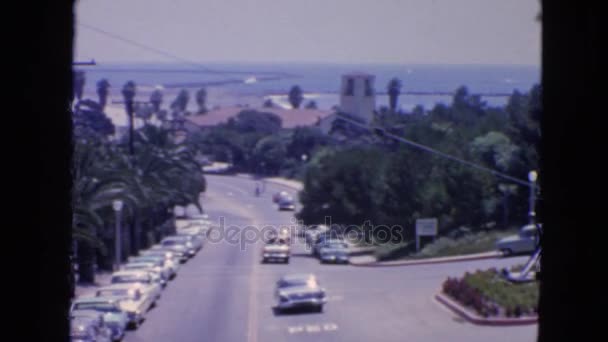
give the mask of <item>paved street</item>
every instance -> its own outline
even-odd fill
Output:
[[[238,244],[208,242],[196,257],[182,267],[176,279],[166,288],[157,306],[148,313],[147,319],[137,331],[128,331],[125,341],[167,342],[234,341],[383,341],[535,341],[537,326],[495,327],[480,327],[464,322],[432,299],[447,276],[461,276],[464,272],[493,267],[503,267],[526,261],[526,257],[446,264],[394,267],[364,268],[339,265],[322,265],[312,258],[302,243],[295,240],[289,264],[260,264],[260,241],[242,250]],[[268,225],[291,224],[292,212],[278,212],[271,200],[272,194],[286,188],[268,183],[265,192],[259,197],[254,197],[255,182],[245,178],[221,176],[207,176],[208,189],[203,198],[204,208],[216,225],[220,217],[224,217],[226,226]],[[299,312],[277,316],[272,312],[274,283],[283,273],[315,272],[330,299],[323,313]]]

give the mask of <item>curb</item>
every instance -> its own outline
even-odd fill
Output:
[[[406,266],[410,266],[430,264],[448,263],[455,262],[471,261],[497,258],[502,255],[498,253],[483,253],[481,254],[475,254],[468,256],[457,257],[437,258],[426,259],[405,261],[396,263],[378,262],[358,263],[351,264],[352,266],[363,267],[385,267]]]
[[[462,306],[439,292],[433,297],[439,302],[472,324],[491,326],[508,326],[523,325],[538,324],[538,316],[522,318],[484,318],[470,312]]]

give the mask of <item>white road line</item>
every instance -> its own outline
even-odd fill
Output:
[[[328,323],[323,325],[323,329],[326,331],[333,331],[338,330],[338,326],[336,324],[332,323]]]
[[[310,333],[313,332],[319,332],[321,331],[321,327],[318,325],[306,325],[306,332]]]
[[[291,327],[288,327],[288,330],[289,334],[299,333],[304,331],[304,327],[300,326],[295,326]]]

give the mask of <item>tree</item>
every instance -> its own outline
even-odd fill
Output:
[[[161,89],[162,88],[158,87],[151,93],[150,98],[150,100],[149,100],[153,107],[152,106],[153,110],[154,113],[158,113],[160,111],[160,107],[162,103],[163,98],[163,94]]]
[[[196,96],[196,101],[199,107],[199,109],[198,114],[202,114],[207,112],[206,103],[207,92],[205,88],[202,88],[197,91]]]
[[[170,106],[173,111],[175,117],[178,113],[180,114],[185,113],[189,100],[189,93],[186,89],[182,89],[178,94],[177,96]]]
[[[139,118],[143,120],[145,126],[146,125],[147,125],[153,113],[153,108],[152,106],[147,104],[142,104],[144,105],[136,105],[135,108],[135,115]]]
[[[303,93],[300,87],[296,85],[291,88],[291,89],[288,96],[290,104],[292,105],[292,108],[297,109],[301,104],[304,98],[303,97]]]
[[[272,108],[274,107],[274,103],[273,103],[272,99],[269,98],[264,101],[263,106],[265,108]]]
[[[104,110],[107,103],[107,99],[109,92],[110,83],[105,79],[101,79],[101,80],[97,82],[97,92],[99,99],[99,104],[101,107],[102,112]]]
[[[305,108],[308,109],[317,109],[317,105],[315,101],[313,100],[312,100],[308,102]]]
[[[270,134],[278,132],[281,129],[282,121],[280,117],[273,113],[265,112],[260,112],[253,110],[244,110],[239,112],[233,121],[226,126],[231,127],[241,133],[254,133],[252,132]]]
[[[74,109],[73,116],[73,120],[75,135],[81,137],[86,137],[92,134],[98,134],[105,137],[115,134],[115,127],[111,120],[103,113],[100,105],[93,100],[85,99],[77,103]]]
[[[82,99],[83,92],[85,84],[86,79],[85,76],[85,72],[81,70],[75,70],[74,73],[74,79],[73,83],[74,93],[75,98],[79,101]]]
[[[277,174],[283,163],[287,153],[287,151],[285,143],[281,137],[277,135],[269,135],[259,140],[255,146],[253,152],[252,165],[251,165],[254,170],[258,169],[265,174]]]
[[[389,103],[390,109],[394,112],[396,111],[398,98],[400,94],[402,86],[402,84],[400,80],[396,78],[392,78],[389,82],[387,86],[387,91],[389,98]]]

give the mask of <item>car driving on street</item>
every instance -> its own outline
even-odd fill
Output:
[[[319,259],[321,263],[345,263],[345,264],[349,262],[348,251],[348,245],[340,240],[328,240],[319,246]]]
[[[279,312],[288,309],[303,307],[312,308],[318,312],[322,312],[324,305],[327,301],[325,289],[321,288],[315,275],[311,274],[293,274],[281,277],[276,283],[275,296],[276,302],[275,309]]]
[[[284,243],[268,243],[263,247],[262,252],[262,263],[265,263],[269,261],[280,261],[284,263],[289,263],[290,251],[290,246]]]

